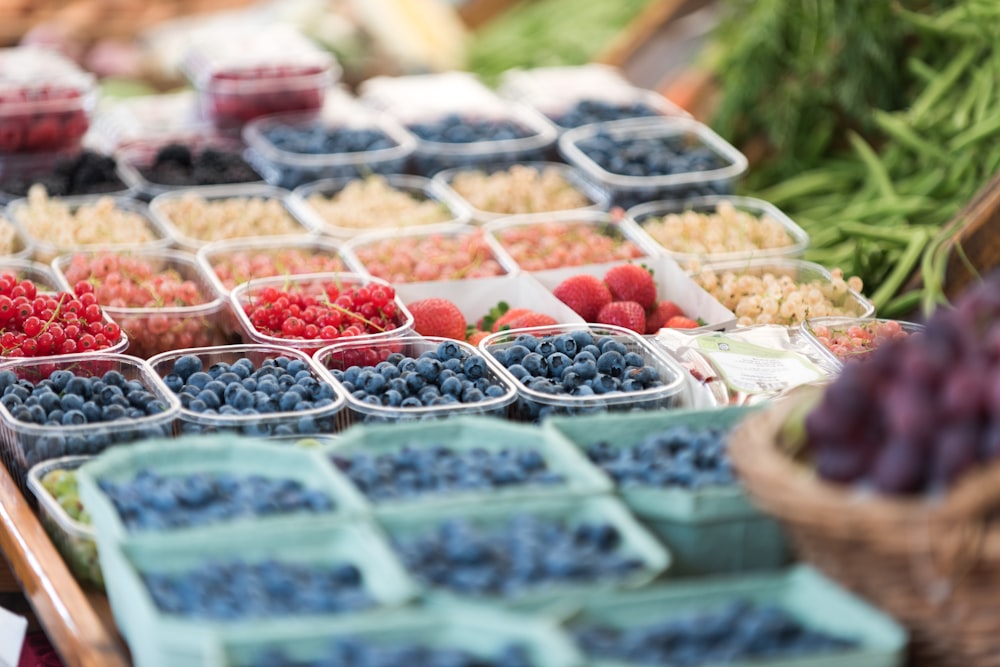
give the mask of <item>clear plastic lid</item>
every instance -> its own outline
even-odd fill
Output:
[[[27,484],[41,507],[53,517],[59,528],[72,537],[93,540],[95,539],[95,531],[93,527],[71,517],[44,485],[43,480],[48,473],[58,470],[74,471],[92,459],[92,456],[76,455],[63,457],[38,463],[31,467],[28,474]]]
[[[136,141],[157,138],[185,138],[210,134],[213,130],[209,124],[198,117],[197,97],[194,91],[187,90],[182,92],[156,95],[148,95],[103,103],[97,108],[87,142],[109,153]]]
[[[333,58],[292,27],[284,24],[266,25],[234,24],[197,36],[188,47],[181,66],[190,80],[198,88],[221,87],[246,81],[266,79],[286,80],[291,84],[296,78],[322,76],[329,86],[335,75],[339,76],[339,68]]]
[[[60,111],[72,108],[89,107],[93,102],[93,94],[96,90],[96,84],[93,76],[81,70],[71,61],[55,51],[33,46],[0,49],[0,114],[15,113],[35,113],[48,110]]]
[[[503,111],[503,103],[499,97],[469,72],[452,72],[395,77],[380,76],[368,80],[360,86],[361,99],[365,104],[388,111],[405,122],[414,122],[419,119],[444,114],[474,110],[499,113]]]

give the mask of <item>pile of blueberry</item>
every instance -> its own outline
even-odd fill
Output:
[[[249,663],[244,663],[239,667],[531,667],[536,665],[523,645],[512,643],[504,645],[492,656],[481,656],[459,648],[433,647],[418,643],[400,643],[392,645],[372,644],[354,636],[332,640],[323,654],[312,659],[294,658],[280,649],[265,651]]]
[[[726,452],[726,431],[719,428],[695,429],[689,426],[676,426],[650,435],[633,446],[617,447],[608,442],[600,442],[586,448],[586,453],[590,460],[599,466],[621,486],[639,486],[699,488],[710,486],[734,485],[736,479]]]
[[[253,436],[286,436],[332,432],[334,415],[320,416],[299,413],[334,405],[336,396],[333,386],[318,380],[305,361],[281,356],[266,359],[257,367],[249,358],[241,358],[232,363],[218,362],[205,370],[202,360],[197,355],[184,355],[175,361],[172,372],[164,377],[164,382],[180,399],[183,407],[192,412],[207,416],[245,417],[236,424],[226,424],[223,420],[213,424],[184,421],[181,428],[184,433],[194,434],[224,431],[236,431]],[[280,414],[288,418],[265,419]]]
[[[507,119],[483,119],[454,114],[448,114],[434,121],[409,125],[408,129],[419,138],[425,141],[445,143],[471,143],[483,141],[499,141],[525,138],[536,134],[536,132],[514,121]]]
[[[856,646],[857,642],[809,629],[785,610],[775,605],[756,604],[747,600],[735,600],[716,610],[689,614],[632,628],[621,628],[599,625],[588,625],[577,629],[574,633],[577,642],[588,656],[644,665],[681,665],[690,666],[800,657],[845,651]]]
[[[160,148],[150,166],[138,169],[144,178],[151,183],[172,186],[191,186],[228,184],[260,181],[261,177],[241,156],[238,151],[231,151],[215,148],[207,148],[195,153],[186,145],[171,143]]]
[[[588,124],[634,118],[660,116],[660,112],[654,108],[639,102],[628,104],[618,104],[600,100],[581,100],[567,111],[560,115],[551,117],[553,121],[560,126],[566,128],[573,128]]]
[[[36,183],[43,185],[50,196],[70,196],[109,193],[126,190],[126,186],[117,175],[114,158],[85,149],[77,156],[58,160],[50,172],[33,177],[11,177],[5,180],[1,189],[7,194],[20,197],[26,196],[31,186]]]
[[[345,562],[319,566],[273,560],[251,563],[238,559],[209,561],[192,570],[170,573],[145,573],[142,578],[157,607],[164,613],[186,617],[230,621],[239,619],[355,612],[371,608],[376,603],[365,589],[361,572],[355,565]]]
[[[636,392],[663,386],[657,370],[647,364],[640,354],[628,351],[625,345],[609,336],[594,337],[589,331],[581,331],[540,337],[528,334],[518,335],[511,345],[505,348],[495,347],[489,351],[513,376],[530,390],[555,396],[592,397],[611,393]],[[521,407],[529,411],[530,416],[540,418],[551,412],[551,406],[540,406],[532,401],[521,401]]]
[[[332,511],[335,505],[323,491],[308,488],[295,479],[266,477],[262,475],[239,475],[227,472],[166,476],[144,468],[134,478],[120,482],[100,479],[99,486],[114,505],[128,530],[159,530],[212,524],[236,519],[302,512],[316,513]]]
[[[331,371],[336,379],[342,383],[346,391],[359,401],[375,406],[398,408],[444,407],[462,404],[472,404],[504,396],[508,389],[492,377],[486,361],[480,356],[468,353],[454,341],[446,341],[439,344],[435,350],[429,350],[414,358],[396,352],[374,366],[351,366],[345,370],[335,369]]]
[[[467,595],[513,597],[540,587],[556,583],[582,583],[611,578],[621,578],[641,568],[642,561],[622,551],[622,537],[616,527],[604,521],[573,522],[520,513],[491,526],[480,526],[465,519],[449,519],[427,532],[394,540],[397,551],[410,572],[427,585]]]
[[[286,152],[302,154],[337,154],[374,151],[393,148],[398,145],[390,136],[378,129],[337,127],[316,122],[296,125],[283,125],[279,124],[269,127],[263,131],[264,137],[278,149]]]
[[[503,449],[492,451],[479,447],[464,451],[458,451],[441,444],[417,442],[404,446],[396,452],[378,455],[359,453],[348,455],[335,454],[330,458],[340,470],[344,471],[365,495],[375,502],[412,498],[421,496],[474,491],[487,491],[527,485],[552,485],[565,483],[565,477],[550,470],[541,454],[534,448]]]
[[[692,145],[688,138],[681,136],[657,137],[616,137],[602,130],[596,134],[577,143],[578,148],[601,167],[611,173],[628,176],[660,176],[713,170],[725,167],[727,163],[719,155],[703,144]]]
[[[37,437],[22,438],[29,464],[63,455],[96,454],[115,442],[129,441],[141,437],[158,437],[168,435],[172,425],[150,426],[122,431],[96,429],[85,434],[64,432],[63,427],[115,422],[159,415],[170,408],[139,380],[127,380],[119,371],[111,370],[101,376],[85,377],[66,370],[55,370],[48,377],[37,382],[18,378],[13,371],[0,371],[0,401],[16,421],[52,427],[51,432]]]

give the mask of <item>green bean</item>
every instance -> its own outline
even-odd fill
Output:
[[[854,131],[848,131],[848,138],[857,155],[866,166],[874,184],[881,196],[894,201],[897,197],[887,171],[877,155],[863,138]]]
[[[907,146],[917,153],[930,156],[943,160],[948,159],[943,149],[918,136],[915,132],[900,119],[884,111],[876,110],[873,115],[874,120],[880,129],[894,138],[902,144]]]
[[[920,290],[913,290],[897,296],[883,307],[878,310],[879,316],[893,319],[897,319],[901,317],[910,315],[921,303],[922,293]]]
[[[981,46],[967,46],[925,89],[909,109],[908,117],[915,125],[927,114],[956,83],[960,76],[980,53]]]
[[[922,254],[930,239],[930,234],[926,230],[918,229],[916,234],[912,234],[910,239],[903,252],[890,273],[882,282],[871,296],[872,301],[878,309],[886,305],[909,277],[921,258]]]
[[[960,150],[974,143],[990,136],[1000,130],[1000,113],[984,120],[978,124],[959,134],[953,137],[949,143],[949,147],[954,151]]]

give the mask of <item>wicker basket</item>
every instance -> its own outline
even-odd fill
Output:
[[[775,403],[770,409],[750,416],[733,434],[730,446],[733,461],[754,501],[784,524],[800,557],[903,622],[911,632],[912,665],[922,667],[1000,667],[1000,524],[992,523],[1000,508],[1000,464],[969,475],[943,499],[913,500],[882,497],[821,481],[812,470],[789,453],[794,447],[782,429],[790,416],[808,406],[814,396],[800,394]]]

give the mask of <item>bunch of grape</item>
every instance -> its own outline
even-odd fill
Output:
[[[870,484],[884,494],[934,493],[948,489],[967,472],[1000,458],[1000,274],[995,274],[965,294],[952,309],[939,309],[929,321],[924,335],[890,341],[876,349],[866,364],[850,364],[824,394],[821,403],[806,417],[806,433],[820,476],[833,482]]]

